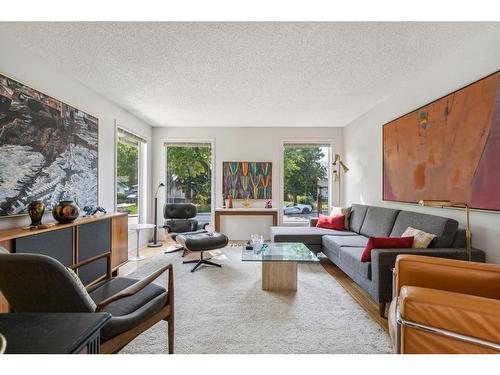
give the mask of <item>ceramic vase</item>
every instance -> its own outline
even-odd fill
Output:
[[[40,225],[43,216],[45,211],[45,205],[42,201],[38,200],[37,200],[30,202],[27,208],[28,213],[31,219],[31,224],[29,225],[35,227]]]
[[[52,213],[54,219],[61,223],[69,223],[74,221],[79,215],[79,209],[77,205],[72,201],[61,201],[53,208]]]

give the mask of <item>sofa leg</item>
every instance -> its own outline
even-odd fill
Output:
[[[386,307],[386,303],[379,303],[379,315],[383,318],[385,318]]]

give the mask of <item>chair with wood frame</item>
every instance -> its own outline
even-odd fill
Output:
[[[174,300],[173,269],[171,263],[140,280],[123,277],[112,277],[111,260],[110,252],[85,260],[70,267],[74,270],[103,258],[107,258],[107,270],[105,279],[86,289],[74,272],[68,269],[55,259],[44,255],[32,254],[11,254],[0,250],[0,289],[14,312],[32,313],[57,312],[108,312],[112,317],[101,331],[101,353],[117,353],[137,336],[162,320],[168,321],[168,353],[174,353]],[[156,279],[168,270],[168,278],[166,289],[152,282]]]
[[[458,260],[412,255],[399,255],[396,262],[393,291],[395,296],[389,310],[389,329],[395,352],[407,354],[437,354],[500,353],[500,265],[469,262]]]

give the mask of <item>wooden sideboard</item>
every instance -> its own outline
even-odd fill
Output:
[[[0,245],[14,253],[34,253],[48,255],[58,260],[66,267],[106,252],[111,252],[111,265],[114,272],[128,260],[128,216],[123,213],[113,213],[99,216],[83,217],[67,224],[57,224],[46,229],[30,229],[16,228],[0,230]],[[106,273],[106,259],[102,259],[80,268],[77,272],[84,285],[91,285],[102,279]],[[9,307],[7,302],[0,292],[0,312],[9,312]]]
[[[278,210],[275,208],[216,208],[214,213],[215,223],[215,231],[220,231],[225,232],[222,228],[221,221],[222,216],[230,216],[234,217],[238,216],[242,217],[249,216],[255,217],[256,216],[271,218],[272,222],[272,226],[278,226]],[[230,238],[231,238],[231,235],[227,234]],[[248,238],[250,235],[248,233]]]

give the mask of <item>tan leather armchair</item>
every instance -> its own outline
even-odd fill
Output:
[[[410,255],[399,255],[396,262],[393,292],[396,293],[389,310],[389,329],[395,353],[425,353],[429,354],[446,353],[500,353],[500,265],[468,262],[441,258]]]

